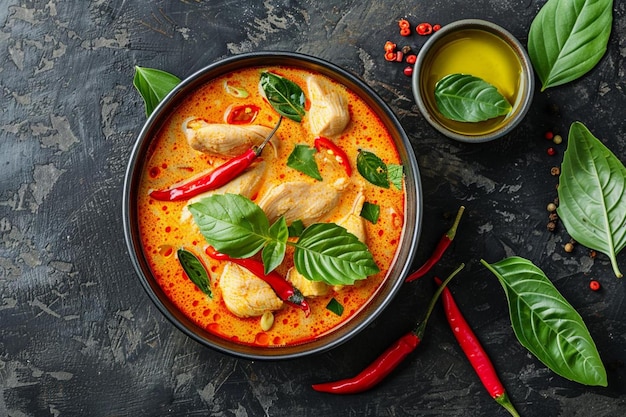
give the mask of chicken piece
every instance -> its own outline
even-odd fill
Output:
[[[227,157],[231,157],[239,155],[255,145],[259,145],[272,132],[272,128],[259,125],[238,125],[209,123],[199,118],[195,118],[190,120],[183,125],[187,140],[190,146],[194,149],[201,152],[218,156]],[[277,142],[271,142],[275,140],[275,135],[270,141],[274,147]]]
[[[360,214],[365,202],[365,197],[362,192],[359,192],[356,197],[351,210],[344,218],[337,222],[337,224],[344,227],[349,232],[355,235],[361,242],[366,243],[367,237],[365,225],[365,219]]]
[[[282,308],[283,302],[276,294],[270,285],[246,269],[232,262],[227,262],[224,268],[218,285],[221,291],[224,302],[229,311],[241,318],[262,316],[264,312],[278,310]]]
[[[312,281],[306,278],[301,274],[297,271],[295,267],[291,267],[287,273],[286,279],[296,288],[301,292],[303,296],[308,297],[322,296],[327,295],[330,289],[329,285],[321,281]]]
[[[308,114],[309,122],[311,130],[314,135],[332,137],[340,134],[346,127],[350,120],[350,116],[347,99],[327,81],[320,77],[316,76],[310,76],[307,80],[307,86],[311,105]]]
[[[341,178],[331,185],[328,185],[324,182],[317,182],[313,183],[296,181],[277,184],[270,188],[261,198],[258,204],[272,223],[283,215],[288,225],[297,220],[301,220],[305,226],[310,225],[332,210],[337,204],[342,191],[346,185],[346,178]]]
[[[192,204],[212,195],[219,194],[239,194],[246,197],[251,198],[258,192],[267,168],[267,163],[263,160],[261,160],[225,185],[214,190],[208,191],[190,199],[182,210],[181,215],[181,222],[185,222],[191,220],[192,216],[188,208],[190,204]]]

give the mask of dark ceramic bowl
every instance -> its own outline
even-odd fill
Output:
[[[420,179],[416,158],[406,135],[393,113],[377,94],[362,81],[350,73],[332,64],[317,58],[295,53],[277,52],[259,52],[234,56],[212,64],[183,80],[159,105],[147,120],[140,133],[130,156],[125,179],[123,201],[123,217],[126,242],[134,267],[145,290],[158,309],[180,330],[191,338],[204,345],[222,352],[249,359],[282,359],[299,357],[328,350],[346,341],[369,325],[389,304],[401,286],[410,268],[421,230],[422,200]],[[245,67],[280,65],[303,68],[323,74],[341,83],[357,94],[375,110],[391,134],[399,151],[406,176],[406,207],[402,240],[395,260],[382,287],[365,308],[346,323],[335,330],[310,342],[295,346],[277,347],[253,347],[235,343],[215,335],[198,326],[179,311],[162,290],[152,273],[143,251],[137,218],[137,192],[141,174],[146,168],[146,155],[153,139],[168,116],[192,91],[214,78]]]

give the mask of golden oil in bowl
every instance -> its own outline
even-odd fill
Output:
[[[534,87],[534,78],[530,62],[523,48],[515,38],[503,29],[489,22],[477,20],[464,20],[447,25],[433,36],[424,46],[420,52],[415,67],[413,82],[414,95],[421,112],[432,125],[447,136],[461,141],[482,142],[500,137],[512,130],[524,116],[530,104]],[[479,122],[461,122],[448,119],[437,109],[434,92],[436,83],[447,75],[460,73],[478,77],[496,87],[512,106],[512,111],[507,115]]]

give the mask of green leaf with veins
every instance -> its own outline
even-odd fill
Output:
[[[188,278],[205,294],[212,298],[212,292],[210,286],[210,278],[202,262],[190,251],[182,248],[177,251],[177,258]]]
[[[261,72],[260,82],[259,82],[261,89],[270,105],[281,115],[297,122],[301,122],[305,112],[306,99],[303,90],[295,83],[288,79],[268,71]]]
[[[388,169],[386,164],[377,155],[372,152],[364,150],[359,150],[357,157],[357,171],[367,180],[373,184],[383,188],[389,188]]]
[[[149,116],[164,97],[182,81],[177,77],[164,71],[156,69],[135,66],[135,74],[133,80],[133,84],[144,100],[146,115]]]
[[[292,152],[289,156],[286,164],[289,167],[299,171],[317,180],[321,181],[323,180],[316,162],[314,156],[317,151],[313,148],[306,145],[297,144]]]

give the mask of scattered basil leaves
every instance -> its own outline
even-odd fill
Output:
[[[321,223],[313,224],[304,229],[296,242],[287,240],[288,229],[283,218],[279,219],[270,227],[268,219],[260,207],[246,197],[235,194],[216,194],[189,205],[189,209],[205,240],[218,251],[234,258],[248,258],[263,249],[262,255],[266,275],[283,260],[287,244],[294,247],[294,263],[297,270],[308,279],[325,282],[331,285],[350,285],[380,271],[365,243],[359,241],[357,237],[335,223]]]
[[[270,105],[280,114],[288,118],[297,122],[301,122],[305,112],[305,105],[306,101],[304,93],[300,87],[295,83],[288,79],[268,71],[261,72],[259,83],[262,91]]]
[[[612,25],[613,0],[548,0],[540,10],[531,24],[528,39],[528,54],[542,84],[541,92],[550,87],[561,85],[579,78],[593,68],[600,60],[606,51]]]
[[[179,78],[171,74],[161,70],[136,66],[133,80],[133,84],[144,100],[146,115],[149,116],[165,96],[182,81]]]
[[[626,229],[625,225],[626,211],[626,169],[618,158],[580,122],[574,122],[570,128],[567,148],[564,154],[559,181],[558,194],[559,198],[558,215],[571,237],[586,247],[606,254],[610,259],[616,277],[622,277],[617,262],[616,256],[626,245]]]
[[[297,144],[287,160],[287,166],[303,173],[311,177],[320,181],[323,180],[316,162],[314,156],[317,151],[314,147],[310,147],[306,145]]]
[[[342,315],[344,311],[344,306],[338,301],[333,297],[327,304],[326,309],[327,309],[332,312],[338,316]]]
[[[180,247],[177,252],[177,257],[187,277],[205,294],[212,298],[212,293],[210,285],[210,278],[202,262],[190,251]]]
[[[505,292],[508,302],[511,321],[514,332],[520,343],[549,368],[560,376],[585,385],[607,386],[607,375],[593,339],[579,314],[558,291],[544,273],[529,260],[519,257],[511,257],[493,264],[481,260],[482,264],[497,277]]]
[[[506,115],[511,111],[512,107],[505,97],[491,84],[478,77],[466,74],[451,74],[444,77],[436,83],[434,92],[436,105],[443,116],[451,120],[462,122],[479,122]]]
[[[359,150],[357,157],[357,169],[362,176],[368,181],[373,184],[383,188],[389,188],[388,170],[387,166],[382,159],[372,152],[363,150]]]
[[[370,203],[366,201],[363,205],[361,212],[360,211],[360,216],[371,222],[372,224],[376,224],[379,218],[380,212],[380,206],[377,204]]]

